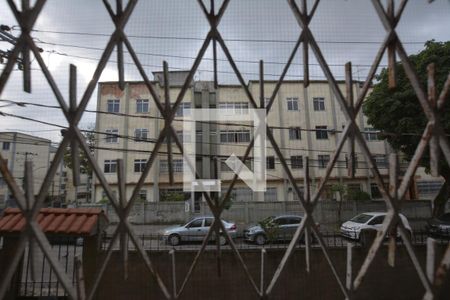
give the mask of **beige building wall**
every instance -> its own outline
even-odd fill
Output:
[[[310,161],[310,171],[312,191],[316,189],[325,174],[328,155],[330,159],[338,144],[347,120],[327,81],[312,81],[306,90],[301,81],[285,81],[279,89],[267,118],[269,126],[278,145],[299,185],[303,187],[304,167],[292,168],[292,160],[294,156],[308,157]],[[147,160],[152,152],[159,133],[164,126],[164,122],[145,84],[141,82],[127,82],[124,91],[120,90],[116,82],[99,83],[98,111],[108,111],[108,100],[119,100],[120,108],[117,114],[97,114],[97,131],[102,132],[117,128],[119,137],[115,142],[108,141],[105,135],[97,134],[98,148],[95,153],[99,165],[104,169],[106,160],[124,159],[127,179],[127,197],[130,197],[142,172],[135,172],[135,160]],[[327,189],[336,183],[343,183],[371,194],[374,199],[379,197],[374,186],[374,179],[366,159],[357,141],[355,147],[357,159],[355,178],[348,178],[347,173],[346,161],[349,149],[346,143],[331,174]],[[278,159],[268,139],[266,156],[274,156],[274,169],[267,170],[267,186],[270,190],[264,196],[249,192],[245,185],[241,182],[236,185],[237,197],[249,200],[293,200],[297,198]],[[234,105],[246,102],[251,107],[243,88],[235,85],[220,85],[217,90],[211,90],[211,83],[196,82],[191,85],[182,101],[192,108],[199,107],[199,97],[214,94],[215,100],[211,107],[219,107],[226,104]],[[182,172],[174,172],[175,185],[170,186],[166,168],[167,148],[164,143],[153,166],[145,180],[141,195],[148,201],[159,201],[160,190],[174,189],[179,191],[182,187]],[[362,131],[371,153],[376,156],[377,164],[386,184],[388,180],[388,162],[389,147],[386,142],[377,139],[377,135],[367,123],[366,117],[359,113],[355,120]],[[211,131],[211,140],[217,139],[217,155],[222,160],[232,153],[242,157],[249,142],[225,143],[221,141],[221,131],[243,131],[252,129],[245,124],[236,126],[220,125]],[[228,186],[234,175],[221,163],[217,167],[224,189]],[[259,82],[250,80],[248,87],[256,103],[260,103]],[[416,179],[435,186],[439,180],[430,177],[420,168]],[[271,98],[277,82],[267,81],[264,85],[264,98]],[[94,179],[94,200],[98,201],[105,197],[99,181]],[[147,141],[138,141],[134,139],[136,129],[148,129]],[[112,187],[117,192],[117,173],[111,172],[104,175]],[[164,90],[160,79],[152,83],[156,92],[164,103]],[[170,89],[170,97],[173,105],[181,89],[180,84],[174,84]],[[149,106],[148,112],[137,112],[137,100],[148,100]],[[326,126],[326,138],[320,139],[316,126]],[[181,116],[177,116],[173,126],[177,132],[182,130]],[[355,103],[360,91],[359,83],[354,83],[353,88]],[[299,128],[299,138],[292,138],[289,128]],[[345,82],[339,82],[339,88],[345,98]],[[336,197],[326,191],[323,198]],[[296,99],[295,109],[292,109],[292,99]],[[174,154],[174,160],[181,160],[181,156]],[[177,153],[178,149],[174,144],[172,152]]]

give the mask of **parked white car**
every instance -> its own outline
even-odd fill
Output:
[[[340,233],[344,236],[351,239],[358,240],[360,239],[360,235],[362,231],[368,229],[377,230],[381,230],[382,224],[387,213],[385,212],[366,212],[358,215],[348,221],[343,223],[340,228]],[[404,226],[411,234],[412,232],[411,228],[407,219],[403,214],[400,214],[400,218]],[[399,234],[397,231],[397,237]]]

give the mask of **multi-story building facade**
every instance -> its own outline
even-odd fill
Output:
[[[304,178],[304,158],[309,157],[312,189],[316,188],[324,176],[327,164],[336,148],[341,133],[347,121],[327,82],[323,81],[312,81],[307,89],[301,81],[285,81],[277,93],[267,118],[268,124],[294,176],[302,187]],[[159,133],[164,126],[164,122],[144,82],[127,82],[123,91],[119,89],[117,82],[104,82],[99,84],[97,105],[96,136],[97,147],[95,155],[114,191],[117,191],[116,159],[123,158],[127,179],[127,196],[130,196],[152,151]],[[226,189],[235,174],[224,163],[224,159],[232,153],[242,157],[252,136],[252,129],[244,122],[237,125],[197,122],[196,129],[197,152],[197,170],[203,178],[221,178],[222,189]],[[243,88],[238,85],[220,85],[215,89],[213,82],[192,82],[184,97],[173,124],[178,136],[182,137],[182,120],[188,109],[209,108],[222,108],[234,114],[245,114],[251,106]],[[175,153],[179,150],[173,145],[174,184],[169,184],[167,157],[167,147],[165,143],[159,150],[160,153],[151,170],[140,193],[141,198],[147,201],[161,201],[184,198],[198,201],[202,195],[182,195],[182,157]],[[241,181],[235,186],[232,196],[233,200],[266,201],[276,201],[295,200],[296,196],[271,145],[267,141],[267,191],[263,193],[253,192]],[[331,192],[331,186],[335,183],[345,184],[349,189],[365,191],[374,199],[381,197],[365,158],[356,143],[356,171],[354,179],[347,176],[348,148],[344,148],[332,173],[324,197],[336,197]],[[356,119],[374,156],[383,177],[388,178],[388,154],[390,150],[388,144],[379,138],[377,131],[368,124],[365,116],[361,112]],[[170,98],[173,103],[177,97],[185,78],[186,72],[170,72]],[[429,178],[420,169],[415,178],[429,188],[427,192],[435,192],[441,181]],[[161,73],[155,73],[155,79],[151,84],[164,100],[164,88]],[[277,82],[267,80],[264,85],[266,103],[274,91]],[[97,202],[105,196],[98,180],[94,180],[93,197]],[[259,81],[250,81],[247,86],[254,98],[259,99]],[[415,182],[410,191],[410,198],[425,197],[418,194]],[[353,89],[355,95],[359,95],[360,85],[355,82]],[[345,82],[339,82],[339,87],[345,94]]]
[[[2,156],[6,161],[11,174],[21,186],[23,183],[25,164],[26,161],[32,161],[33,165],[33,176],[34,186],[33,184],[34,193],[37,194],[43,182],[49,166],[53,158],[54,148],[49,140],[27,134],[16,132],[0,132],[0,149]],[[14,200],[2,176],[0,176],[0,207],[7,205],[15,206]],[[62,170],[62,165],[55,177],[49,190],[49,197],[53,199],[59,198],[65,193],[61,190],[60,181],[60,174]]]

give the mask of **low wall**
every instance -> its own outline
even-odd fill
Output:
[[[130,221],[137,224],[168,224],[185,222],[195,215],[210,215],[211,213],[206,203],[201,203],[200,210],[197,214],[192,213],[187,208],[184,202],[160,202],[158,203],[152,203],[138,204],[134,206],[130,214]],[[231,220],[238,223],[255,223],[268,216],[279,214],[291,213],[296,214],[303,212],[301,205],[298,201],[288,201],[284,202],[234,202],[229,210],[224,210],[222,215],[224,219]],[[365,202],[351,201],[342,202],[341,215],[341,221],[347,220],[362,212],[377,211],[386,211],[386,205],[384,201],[369,201]],[[316,221],[326,227],[332,227],[340,222],[337,211],[339,203],[335,201],[320,201],[314,211]],[[431,214],[431,206],[429,201],[404,201],[401,211],[407,216],[411,223],[420,220],[424,220],[430,218]],[[107,210],[110,221],[113,223],[119,221],[112,207],[108,206]]]
[[[246,276],[240,264],[232,252],[224,250],[221,255],[222,272],[219,277],[217,270],[217,259],[214,251],[206,251],[201,257],[191,277],[179,299],[259,299]],[[344,299],[342,292],[328,265],[320,249],[312,249],[311,258],[311,270],[309,274],[305,270],[305,254],[303,249],[295,251],[290,259],[268,299]],[[417,274],[404,248],[398,248],[396,255],[396,264],[394,268],[388,266],[387,259],[386,247],[383,247],[372,264],[361,286],[355,293],[353,299],[422,299],[424,290]],[[123,273],[120,252],[114,252],[104,274],[99,287],[97,299],[165,299],[155,281],[136,252],[131,252],[129,256],[129,276],[127,280],[123,280]],[[171,271],[171,260],[168,252],[151,252],[150,256],[169,291],[172,292]],[[176,265],[177,287],[180,287],[193,260],[196,252],[186,251],[176,252]],[[240,252],[257,286],[260,284],[260,251],[254,250]],[[264,276],[265,287],[267,287],[285,251],[273,249],[267,252]],[[346,248],[328,250],[334,263],[341,279],[345,285],[346,263]],[[353,274],[356,274],[366,255],[366,250],[359,248],[355,248],[353,258]],[[424,266],[426,247],[417,247],[415,252]],[[450,299],[449,277],[443,290],[446,292],[437,299]],[[438,248],[437,257],[442,257],[443,248]]]

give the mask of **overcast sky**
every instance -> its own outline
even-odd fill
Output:
[[[113,24],[101,0],[48,0],[35,25],[33,35],[38,46],[44,49],[42,55],[65,98],[68,91],[68,72],[70,62],[78,67],[78,94],[80,98],[95,69],[97,62],[114,28]],[[232,0],[221,22],[219,29],[246,80],[258,78],[258,60],[265,60],[265,78],[273,80],[277,79],[300,33],[300,29],[286,0]],[[210,27],[195,0],[158,0],[146,1],[140,0],[137,5],[126,27],[126,32],[148,74],[152,78],[151,72],[161,70],[162,60],[168,61],[171,70],[189,69]],[[311,23],[311,29],[328,63],[333,65],[332,70],[337,79],[342,79],[344,64],[351,60],[354,66],[354,78],[363,79],[386,33],[376,13],[370,0],[322,0]],[[410,0],[398,26],[398,33],[409,55],[422,50],[425,41],[432,39],[439,41],[450,41],[450,0],[437,0],[430,4],[425,0]],[[0,98],[5,99],[53,105],[57,103],[37,64],[33,60],[32,95],[22,92],[22,72],[15,70]],[[0,131],[22,131],[59,141],[59,129],[13,118],[0,117]],[[0,111],[28,117],[66,126],[65,118],[57,110],[15,106],[1,107],[6,103],[0,103]],[[0,24],[15,26],[10,33],[16,36],[20,35],[20,31],[6,1],[0,1]],[[196,75],[196,79],[212,80],[212,52],[210,48]],[[221,83],[238,83],[227,61],[219,61],[219,79]],[[100,80],[117,80],[116,57],[114,52]],[[311,79],[322,79],[323,75],[311,52]],[[126,64],[126,80],[140,80],[139,75],[132,64]],[[290,70],[288,79],[302,79],[301,65],[294,65]],[[95,114],[86,114],[81,123],[85,128],[95,122]],[[10,50],[13,45],[0,41],[0,50]],[[95,91],[88,107],[96,109],[96,93]],[[302,61],[300,52],[294,62],[298,64]],[[224,59],[223,53],[219,50],[219,58]],[[126,53],[126,62],[132,61]],[[111,1],[114,8],[115,1]]]

